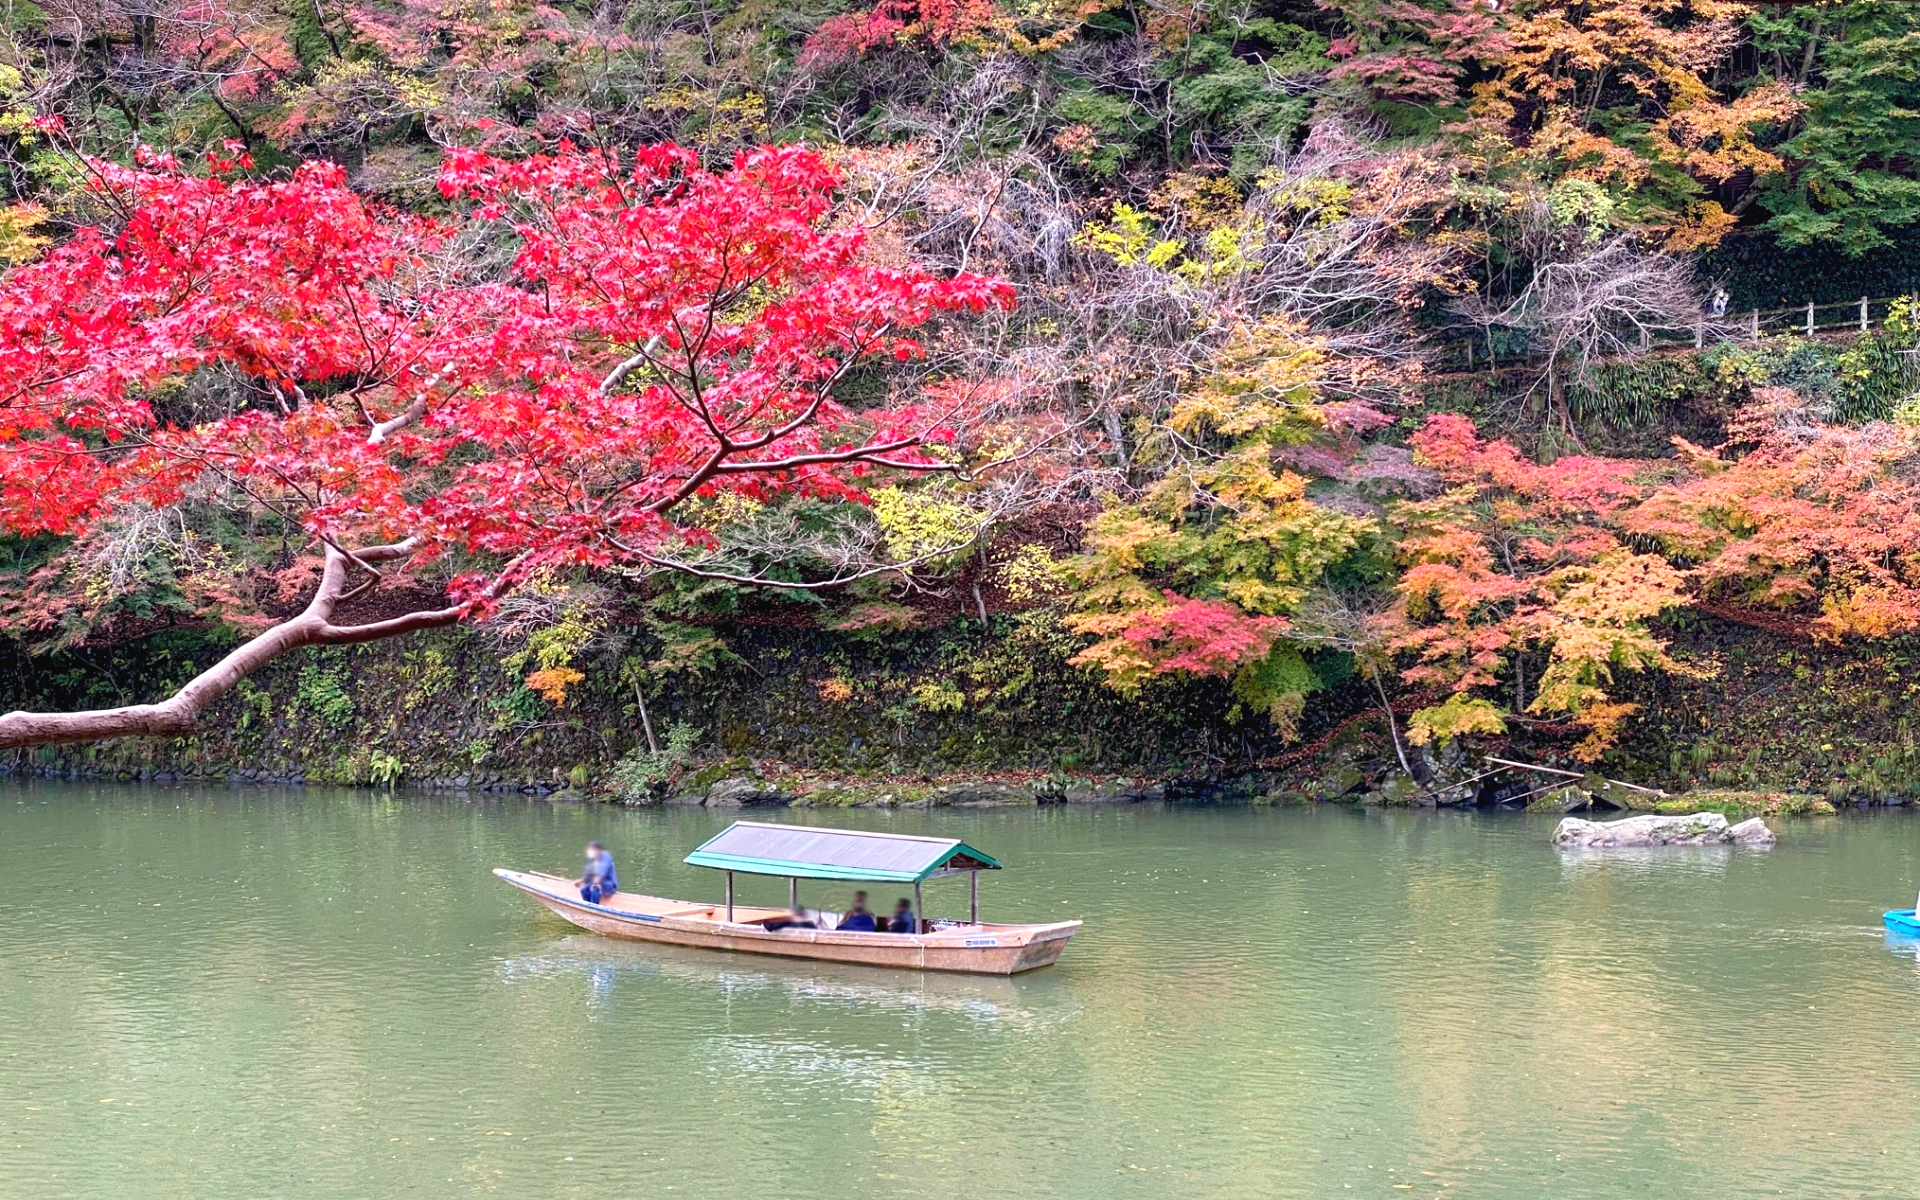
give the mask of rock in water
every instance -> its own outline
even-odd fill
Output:
[[[1683,816],[1647,815],[1609,822],[1596,822],[1573,818],[1563,820],[1555,833],[1554,844],[1568,848],[1630,847],[1664,845],[1693,845],[1718,844],[1723,841],[1728,826],[1724,817],[1716,812]]]
[[[1734,844],[1756,846],[1773,846],[1778,838],[1759,817],[1753,817],[1730,826],[1726,835],[1728,841]]]
[[[752,778],[737,777],[720,780],[711,786],[703,802],[708,808],[737,807],[788,803],[789,798],[777,788]]]
[[[1553,838],[1554,846],[1573,849],[1683,845],[1772,845],[1776,838],[1758,817],[1730,826],[1719,813],[1708,812],[1681,816],[1644,815],[1611,822],[1597,822],[1568,817],[1559,824]]]

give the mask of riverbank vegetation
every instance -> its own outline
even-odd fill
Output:
[[[1920,16],[1885,1],[1754,7],[1719,0],[1197,4],[812,3],[776,13],[744,4],[55,3],[17,13],[4,42],[0,314],[1,618],[29,672],[0,736],[11,747],[130,734],[205,740],[207,711],[273,724],[290,764],[327,728],[366,739],[335,776],[376,783],[511,756],[498,729],[592,729],[552,771],[650,795],[743,754],[836,769],[1242,774],[1355,760],[1429,781],[1468,746],[1496,744],[1659,781],[1885,799],[1917,788],[1909,659],[1920,624],[1920,320],[1920,179],[1906,157]],[[1757,677],[1804,701],[1816,660],[1838,674],[1836,703],[1876,714],[1852,748],[1790,709],[1725,739],[1711,707]],[[454,740],[383,742],[377,722],[466,686]],[[771,677],[824,748],[723,712]],[[441,656],[436,687],[355,689],[395,655]],[[1083,714],[1015,748],[982,732],[998,720],[1043,726],[1048,703]],[[456,624],[469,632],[375,653],[345,647]],[[927,731],[966,727],[982,740],[926,752]]]

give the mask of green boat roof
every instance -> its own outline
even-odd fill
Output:
[[[944,870],[1000,870],[1003,864],[960,840],[740,820],[699,847],[684,859],[690,865],[754,874],[847,881],[920,882]]]

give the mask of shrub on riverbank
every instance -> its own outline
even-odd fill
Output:
[[[654,697],[655,720],[704,735],[666,739],[683,784],[668,787],[654,759],[634,796],[705,795],[717,781],[749,777],[804,804],[918,802],[935,788],[992,782],[1064,797],[1076,789],[1162,790],[1161,795],[1258,801],[1354,801],[1381,787],[1397,769],[1380,717],[1359,686],[1332,687],[1310,698],[1299,746],[1282,743],[1263,720],[1226,721],[1225,686],[1159,680],[1138,699],[1120,698],[1056,654],[1040,652],[1002,621],[987,634],[968,621],[940,628],[864,638],[789,628],[737,629],[729,634],[759,669],[736,666],[707,679],[681,678]],[[194,738],[14,752],[14,771],[383,785],[374,753],[392,756],[399,788],[543,789],[602,794],[647,754],[644,731],[616,664],[591,666],[562,709],[523,692],[485,637],[443,632],[411,644],[357,648],[340,687],[353,711],[340,726],[304,720],[297,680],[310,664],[294,659],[256,690],[228,698]],[[1790,795],[1769,811],[1796,811],[1801,795],[1836,804],[1908,802],[1920,793],[1912,774],[1913,728],[1899,695],[1915,645],[1836,646],[1696,616],[1665,629],[1683,651],[1719,662],[1716,680],[1653,678],[1627,694],[1650,712],[1600,766],[1602,773],[1671,791]],[[107,649],[11,660],[0,704],[96,701],[190,669],[222,648],[201,634],[177,631]],[[955,655],[1024,662],[1024,681],[940,711],[910,703],[916,688],[947,678]],[[1499,745],[1508,757],[1564,762],[1565,736],[1519,728]],[[821,684],[853,678],[861,687],[840,701],[823,700]]]
[[[1767,815],[1776,816],[1830,814],[1836,811],[1833,805],[1821,797],[1804,793],[1774,792],[1751,792],[1717,789],[1703,789],[1662,800],[1649,806],[1651,811],[1660,814],[1684,814],[1709,811],[1731,816]]]

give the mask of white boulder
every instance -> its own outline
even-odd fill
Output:
[[[1773,846],[1778,838],[1759,817],[1753,817],[1730,826],[1726,832],[1726,840],[1734,844],[1754,846]]]
[[[1775,836],[1758,817],[1731,826],[1720,813],[1706,812],[1678,816],[1645,815],[1607,822],[1598,822],[1569,817],[1560,822],[1553,837],[1554,846],[1567,849],[1665,846],[1740,845],[1759,846],[1775,844]]]

